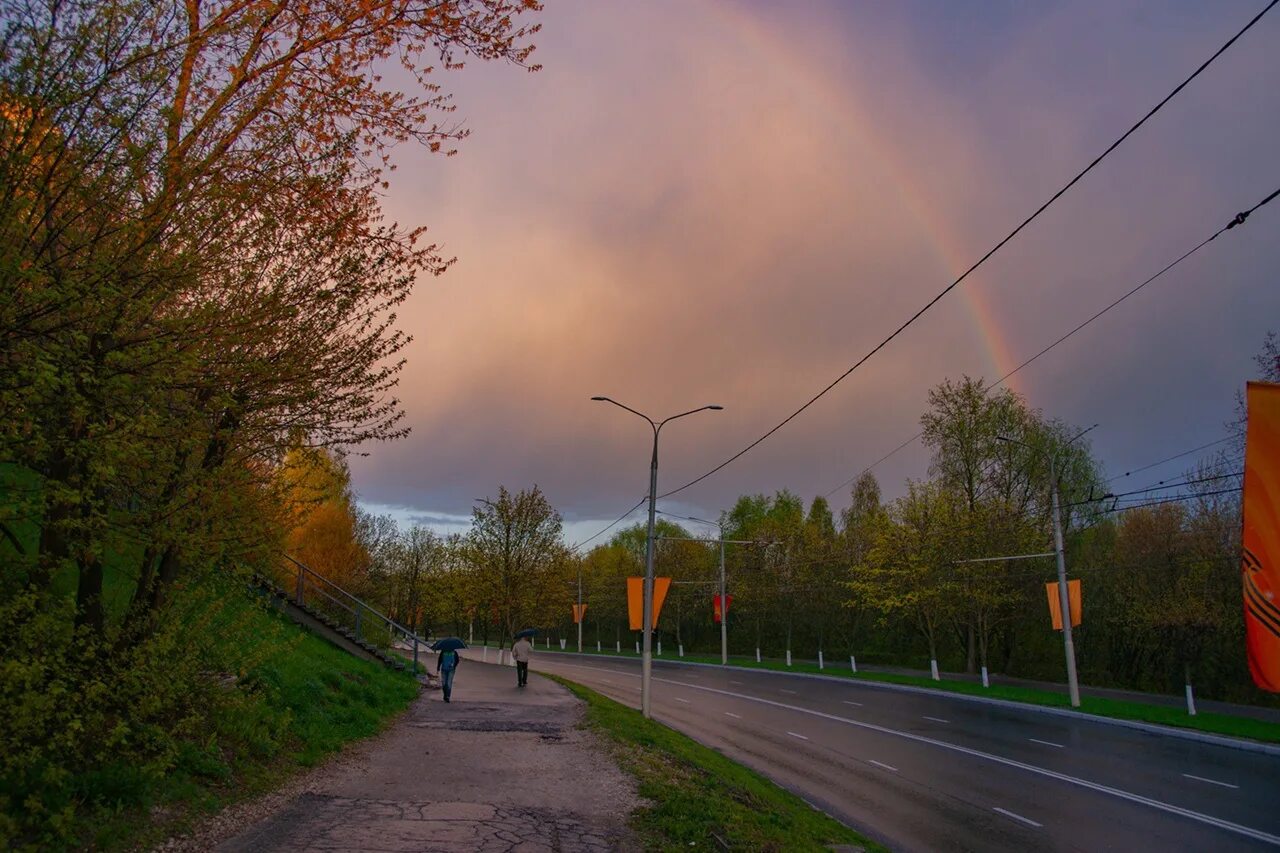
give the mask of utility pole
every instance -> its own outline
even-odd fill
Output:
[[[1072,707],[1080,707],[1080,698],[1070,613],[1069,589],[1066,574],[1064,544],[1061,524],[1058,485],[1056,470],[1058,453],[1099,425],[1094,424],[1061,444],[1053,453],[1048,454],[1055,547],[1059,592],[1059,599],[1070,702]],[[998,440],[1021,446],[1036,453],[1036,448],[1020,440],[998,435]]]
[[[718,586],[721,618],[720,623],[722,665],[727,665],[727,609],[725,555],[725,544],[732,544],[754,545],[762,544],[757,540],[727,540],[723,538],[723,526],[721,526],[721,536],[716,539],[664,536],[659,538],[666,540],[703,542],[704,543],[718,543],[720,556]],[[691,520],[708,524],[713,523],[691,517],[687,517]],[[766,547],[774,543],[765,543]]]
[[[1065,654],[1070,701],[1072,707],[1079,707],[1080,699],[1071,621],[1069,593],[1066,571],[1064,548],[1059,506],[1059,498],[1054,459],[1051,455],[1050,463],[1051,495],[1060,604],[1062,618],[1064,649]]]
[[[577,632],[577,650],[580,655],[583,650],[583,624],[582,595],[582,573],[581,560],[578,560],[578,593]]]
[[[725,567],[725,542],[723,538],[723,530],[721,528],[719,574],[719,588],[721,649],[722,665],[727,665],[727,609]]]
[[[641,711],[644,718],[651,718],[651,690],[654,574],[655,518],[657,493],[658,443],[661,428],[668,422],[704,411],[721,411],[723,406],[712,404],[671,416],[661,421],[656,421],[642,413],[606,396],[592,396],[592,400],[610,403],[642,418],[651,425],[653,437],[650,484],[648,499],[649,506],[646,545],[646,568],[643,586],[641,686]]]

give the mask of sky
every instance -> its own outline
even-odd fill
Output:
[[[660,435],[659,492],[684,484],[744,448],[841,374],[1009,232],[1266,6],[1264,0],[1215,2],[919,3],[562,0],[548,3],[536,41],[539,72],[475,63],[440,77],[470,135],[451,159],[401,147],[385,202],[390,219],[421,226],[458,262],[443,277],[421,279],[399,320],[414,335],[400,389],[411,435],[352,457],[353,484],[365,508],[447,531],[463,529],[476,499],[539,485],[562,514],[571,543],[593,534],[647,494],[652,432],[644,420],[590,397],[604,394],[658,419],[713,402],[725,407],[670,423]],[[773,437],[712,477],[658,504],[670,512],[713,519],[742,495],[790,489],[808,501],[827,492],[836,510],[848,504],[847,480],[916,433],[930,386],[966,375],[996,379],[1280,186],[1280,11],[1274,11],[1079,184],[910,328]],[[1280,204],[1272,204],[1009,381],[1034,409],[1094,429],[1092,447],[1109,472],[1118,473],[1221,437],[1267,330],[1280,329]],[[928,451],[916,442],[873,469],[888,497],[928,471]]]

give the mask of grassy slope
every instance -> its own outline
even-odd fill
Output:
[[[1079,711],[1100,716],[1191,729],[1214,734],[1280,743],[1280,726],[1256,719],[1202,711],[1193,717],[1177,707],[1106,698],[1083,696]],[[856,680],[893,683],[935,690],[1055,707],[1069,708],[1069,700],[1065,694],[1025,687],[996,685],[986,689],[978,683],[964,681],[934,681],[928,678],[889,673],[861,672],[855,674],[838,666],[829,666],[821,670],[813,663],[796,661],[790,668],[780,661],[768,660],[757,663],[751,660],[731,659],[730,667],[819,674]],[[683,659],[664,654],[664,660],[719,664],[719,657],[686,655]],[[599,654],[605,657],[619,657],[616,653],[584,650],[584,654]],[[636,657],[624,649],[623,657]],[[539,652],[559,650],[540,648]]]
[[[652,803],[634,814],[632,824],[647,849],[666,850],[694,848],[764,850],[827,850],[831,844],[853,844],[876,850],[883,849],[763,777],[660,723],[644,719],[639,712],[566,679],[549,675],[587,703],[587,725],[614,743],[621,765],[638,779],[640,795]]]
[[[178,767],[152,795],[151,822],[141,822],[137,814],[124,813],[100,826],[95,834],[96,845],[109,849],[147,845],[184,829],[200,817],[275,787],[301,768],[314,765],[348,743],[378,732],[409,705],[420,689],[413,677],[353,656],[308,633],[279,616],[259,610],[251,617],[261,630],[235,640],[263,644],[261,660],[248,679],[263,689],[252,712],[216,721],[226,762],[214,768],[193,763]],[[258,731],[282,726],[285,736],[277,743],[264,742]]]

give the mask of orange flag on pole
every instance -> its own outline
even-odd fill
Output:
[[[643,623],[643,587],[644,579],[640,577],[628,577],[627,582],[628,610],[630,630],[641,630]],[[672,581],[671,577],[655,577],[654,582],[654,596],[651,628],[655,628],[666,596]]]
[[[1080,626],[1082,609],[1081,588],[1081,580],[1067,580],[1070,616],[1072,627]],[[1046,583],[1046,589],[1053,630],[1062,630],[1062,622],[1059,583],[1055,582]]]
[[[572,604],[573,612],[573,622],[578,625],[583,620],[587,606],[586,604]]]
[[[1253,680],[1260,689],[1280,693],[1280,592],[1280,385],[1251,382],[1247,386],[1247,417],[1243,501],[1243,538],[1242,579],[1248,663]]]

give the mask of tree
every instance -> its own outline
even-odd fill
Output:
[[[853,601],[868,606],[880,614],[882,621],[899,616],[908,618],[926,643],[931,661],[936,670],[940,633],[954,612],[956,601],[955,579],[952,564],[952,546],[964,496],[935,483],[908,482],[908,493],[895,501],[873,521],[871,546],[864,560],[854,566],[849,586]]]
[[[500,487],[497,502],[486,501],[473,511],[472,527],[466,538],[467,557],[475,571],[473,578],[479,599],[496,613],[496,620],[504,633],[503,644],[511,642],[515,632],[522,628],[551,622],[568,609],[571,599],[569,585],[570,556],[562,538],[562,519],[536,485],[532,489],[512,495],[505,487]]]
[[[1051,468],[1058,480],[1064,506],[1098,483],[1097,467],[1084,443],[1070,441],[1080,432],[1061,422],[1045,422],[1040,412],[1031,410],[1019,395],[1007,389],[989,389],[983,380],[965,376],[958,383],[948,379],[929,391],[929,408],[921,417],[923,440],[932,451],[930,471],[943,487],[962,497],[961,515],[957,520],[954,560],[1019,554],[1048,548],[1052,527],[1049,475]],[[980,662],[985,665],[993,627],[1007,620],[1019,597],[1007,567],[957,564],[956,577],[960,590],[960,605],[954,611],[958,631],[966,648],[966,670],[972,673]],[[1068,507],[1063,524],[1069,526],[1072,515]]]
[[[325,449],[298,445],[289,451],[278,475],[292,518],[292,524],[285,538],[286,553],[309,567],[328,580],[356,595],[362,595],[366,590],[373,560],[368,546],[378,547],[379,541],[368,536],[368,522],[362,537],[350,483],[350,474],[344,459]]]
[[[0,460],[19,464],[39,475],[41,539],[28,578],[41,589],[65,566],[78,574],[78,622],[103,635],[102,559],[115,529],[134,527],[146,553],[138,575],[155,588],[136,601],[158,606],[184,558],[202,551],[185,537],[213,536],[209,522],[220,503],[219,477],[259,477],[246,491],[260,489],[292,432],[302,429],[314,443],[338,446],[399,435],[400,407],[392,394],[406,337],[394,329],[394,311],[419,271],[441,273],[450,262],[419,242],[421,230],[382,224],[379,197],[389,147],[410,138],[438,151],[465,133],[430,117],[453,107],[428,74],[428,56],[456,69],[465,55],[527,64],[529,28],[515,22],[538,4],[500,0],[445,0],[413,8],[388,0],[340,6],[284,0],[269,7],[235,0],[173,5],[71,0],[50,14],[43,3],[18,1],[9,10],[0,73],[0,433]],[[382,85],[378,67],[394,57],[417,79],[422,94],[392,92]]]

